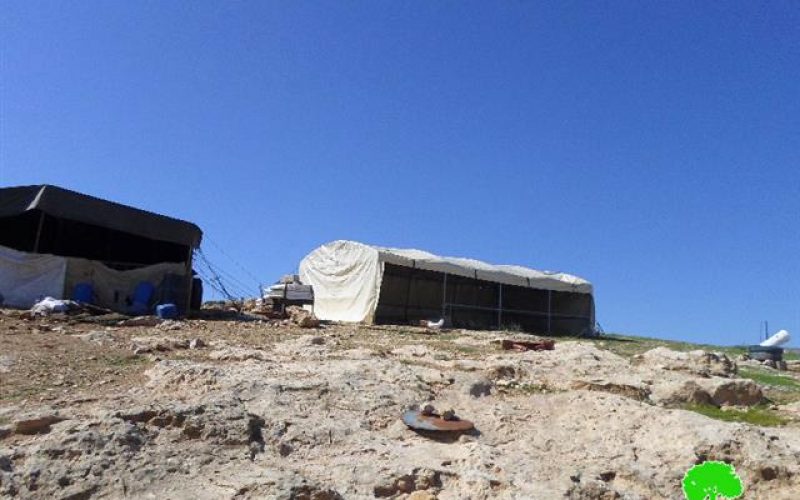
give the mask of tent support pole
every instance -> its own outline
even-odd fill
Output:
[[[43,229],[44,215],[45,215],[43,211],[41,211],[37,231],[33,251],[34,253],[38,253],[39,251],[41,237],[42,229]]]
[[[552,320],[551,322],[552,310],[552,290],[548,290],[548,296],[547,319],[547,333],[551,335],[551,326]]]
[[[502,320],[503,298],[503,288],[502,284],[498,284],[498,309],[497,313],[498,329],[502,329]]]
[[[410,297],[410,292],[413,276],[414,278],[414,272],[413,267],[409,274],[404,304],[404,321],[408,324],[408,312]]]
[[[193,290],[193,274],[192,276],[193,249],[191,244],[188,249],[188,253],[187,257],[186,266],[187,285],[186,287],[187,293],[185,305],[185,316],[188,317],[190,313],[192,300]]]
[[[446,307],[447,285],[447,273],[444,273],[443,282],[443,287],[442,308],[442,319],[445,319],[446,315]]]

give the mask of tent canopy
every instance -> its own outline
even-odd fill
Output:
[[[21,216],[33,211],[38,211],[54,217],[111,229],[150,239],[196,248],[201,244],[202,232],[195,224],[79,193],[52,185],[33,185],[16,187],[0,188],[0,218]]]
[[[508,308],[515,295],[523,304],[516,313],[551,318],[562,312],[564,317],[579,318],[585,323],[593,323],[593,289],[591,283],[573,275],[535,270],[521,266],[495,265],[472,259],[443,257],[419,250],[386,248],[341,240],[323,245],[306,256],[300,264],[300,274],[302,282],[315,286],[315,311],[321,319],[372,323],[381,318],[400,318],[409,321],[420,315],[449,314],[454,308],[464,306],[460,294],[468,290],[477,294],[481,290],[491,290],[485,304],[471,304],[468,308],[492,311],[486,315]],[[498,285],[508,285],[508,296],[504,304]],[[530,297],[539,296],[545,304],[531,304]],[[549,295],[558,298],[554,305],[549,303]],[[501,323],[502,312],[497,318],[497,324]],[[564,301],[564,307],[557,307],[559,301]],[[453,286],[448,287],[448,275]]]
[[[568,274],[557,272],[542,271],[515,265],[494,265],[474,259],[438,256],[421,250],[388,248],[374,246],[381,261],[401,266],[440,272],[450,274],[510,285],[523,286],[545,290],[578,292],[592,294],[592,284],[584,279]]]

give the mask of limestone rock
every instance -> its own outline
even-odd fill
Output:
[[[290,306],[286,308],[286,313],[288,314],[290,321],[294,324],[303,328],[315,328],[319,326],[320,322],[312,312],[306,310],[299,306]]]
[[[46,433],[50,431],[51,426],[66,419],[56,414],[42,414],[40,415],[24,417],[19,419],[14,422],[14,433],[19,434],[27,434],[25,435]]]
[[[663,347],[658,347],[642,354],[638,360],[649,367],[657,367],[661,369],[679,371],[707,377],[713,376],[724,377],[730,377],[735,375],[737,371],[736,363],[724,354],[698,350],[687,352],[676,351]]]
[[[677,381],[669,381],[665,383],[657,384],[654,387],[650,399],[657,404],[665,406],[678,406],[682,404],[713,404],[713,399],[706,389],[702,387],[694,380],[679,380]]]
[[[698,385],[704,389],[711,397],[713,404],[720,406],[724,405],[737,406],[749,406],[756,405],[764,401],[764,396],[760,386],[751,380],[741,379],[724,379],[715,377],[708,379],[697,379]]]

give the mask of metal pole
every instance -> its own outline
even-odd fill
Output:
[[[187,284],[186,289],[187,293],[185,305],[185,312],[184,310],[185,317],[188,317],[190,313],[192,300],[193,282],[192,266],[193,256],[193,249],[190,244],[188,251],[186,266]]]
[[[405,296],[404,309],[404,321],[408,324],[408,311],[410,299],[410,291],[412,283],[412,280],[414,276],[414,272],[413,267],[409,274],[408,278],[408,282]]]
[[[547,321],[547,333],[550,334],[551,332],[551,314],[552,294],[552,290],[548,290],[548,300]]]
[[[41,234],[43,226],[44,218],[44,213],[43,210],[40,214],[39,222],[36,235],[34,247],[33,252],[38,254],[39,250]]]
[[[443,282],[443,288],[442,309],[442,318],[443,320],[446,316],[446,307],[447,285],[447,273],[444,273]]]
[[[498,309],[497,313],[498,319],[498,329],[502,329],[502,319],[503,297],[503,288],[502,284],[498,284]]]

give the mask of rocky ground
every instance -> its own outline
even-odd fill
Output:
[[[307,329],[275,322],[216,319],[120,326],[117,320],[23,319],[18,312],[0,312],[0,496],[26,498],[151,498],[156,499],[237,498],[336,499],[340,498],[477,499],[486,498],[681,499],[680,481],[688,467],[709,459],[733,463],[745,486],[746,498],[796,499],[800,486],[800,390],[797,371],[780,372],[714,352],[634,348],[627,339],[594,340],[557,339],[554,351],[502,351],[496,338],[531,337],[507,332],[429,331],[410,327],[364,327],[331,325]],[[399,418],[406,406],[426,402],[475,422],[476,430],[458,435],[419,434],[407,428]]]

